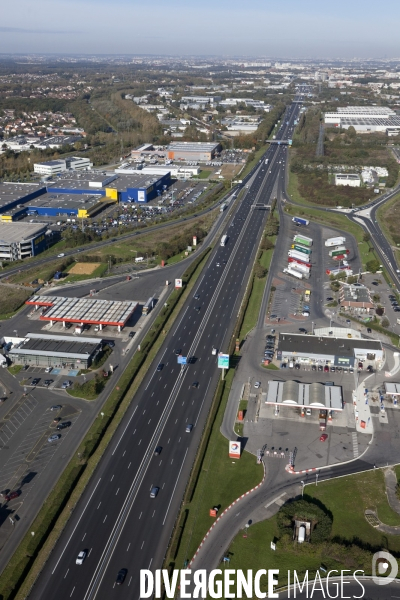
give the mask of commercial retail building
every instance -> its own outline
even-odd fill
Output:
[[[352,334],[349,334],[345,337],[338,337],[338,328],[330,330],[333,335],[308,335],[293,333],[280,333],[278,343],[277,356],[278,360],[285,361],[292,361],[304,364],[320,364],[332,366],[353,367],[356,361],[368,360],[374,361],[378,364],[382,363],[384,356],[382,344],[379,340],[368,340],[361,338],[347,337]]]
[[[222,148],[220,143],[211,142],[207,143],[203,142],[173,142],[167,146],[167,156],[169,160],[198,161],[209,161],[215,158],[215,154],[220,152]]]
[[[44,367],[79,368],[88,368],[102,348],[102,341],[95,338],[85,338],[37,333],[28,333],[21,341],[15,344],[12,349],[8,351],[8,356],[11,361],[16,364],[31,365]]]
[[[13,261],[28,258],[36,255],[45,250],[51,233],[47,234],[47,224],[41,224],[22,223],[8,222],[4,222],[0,221],[0,261]]]

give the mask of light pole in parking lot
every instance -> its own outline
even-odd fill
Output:
[[[312,321],[312,336],[314,333],[314,321]]]
[[[299,483],[301,483],[302,489],[302,498],[303,496],[304,492],[305,482],[303,480]]]

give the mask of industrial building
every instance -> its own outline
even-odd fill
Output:
[[[400,119],[394,111],[388,107],[374,106],[365,107],[361,106],[352,106],[348,107],[339,107],[336,112],[327,112],[324,116],[324,123],[345,129],[352,127],[359,133],[363,133],[382,132],[388,135],[397,135],[400,131]]]
[[[47,234],[47,224],[42,224],[20,223],[0,221],[0,261],[13,261],[28,258],[36,255],[46,249],[50,234]]]
[[[77,173],[69,171],[59,174],[55,181],[50,182],[46,185],[29,185],[25,187],[19,184],[0,184],[0,216],[2,221],[15,221],[24,217],[28,214],[43,216],[56,216],[73,215],[79,218],[87,218],[94,215],[109,203],[126,202],[134,202],[145,203],[155,198],[172,184],[169,170],[157,176],[141,172],[123,175],[89,171]]]
[[[339,174],[335,174],[335,184],[336,186],[341,185],[355,187],[360,187],[361,185],[361,179],[359,175],[357,174],[337,173]]]
[[[280,333],[278,343],[277,356],[278,360],[285,361],[291,361],[303,364],[320,364],[332,366],[353,367],[356,361],[363,360],[367,360],[376,361],[378,364],[382,362],[384,357],[382,345],[379,340],[368,340],[360,338],[350,337],[348,333],[346,337],[339,337],[342,333],[338,327],[330,330],[333,334],[328,336],[318,335],[308,335],[293,333]]]
[[[35,295],[26,301],[26,304],[34,306],[36,310],[41,310],[40,320],[50,322],[51,325],[56,322],[61,322],[65,328],[67,323],[73,323],[82,328],[86,325],[98,325],[100,330],[106,326],[116,326],[119,332],[126,324],[138,306],[138,302],[134,301],[113,301],[90,298],[71,298],[55,296],[39,295]]]
[[[49,161],[38,163],[34,163],[34,172],[40,174],[48,176],[53,176],[65,171],[70,170],[78,171],[79,170],[89,170],[93,167],[93,163],[91,163],[89,158],[77,157],[67,157],[69,158]]]
[[[45,367],[78,368],[82,369],[90,366],[96,356],[102,350],[102,341],[95,338],[83,338],[67,336],[38,333],[28,333],[20,342],[14,345],[12,349],[8,352],[9,359],[15,364]]]
[[[136,169],[132,166],[124,167],[116,169],[114,173],[130,175],[129,174],[139,175],[143,174],[150,175],[162,176],[169,173],[173,179],[190,179],[191,177],[199,175],[201,169],[198,167],[194,167],[171,165],[166,166],[158,165],[150,165],[140,169]]]
[[[214,159],[215,155],[222,150],[220,143],[211,142],[207,143],[201,142],[173,142],[167,146],[167,158],[171,160],[194,161],[209,161]]]
[[[303,410],[308,408],[316,410],[343,411],[343,403],[342,390],[340,386],[327,386],[321,383],[315,382],[311,384],[301,383],[294,381],[270,381],[268,383],[268,389],[265,403],[275,406],[287,406]]]

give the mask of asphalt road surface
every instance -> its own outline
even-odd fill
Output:
[[[192,297],[188,300],[177,323],[168,336],[151,371],[147,374],[110,447],[107,451],[33,590],[30,597],[40,599],[61,598],[97,598],[132,597],[139,597],[139,569],[144,568],[156,569],[161,567],[218,379],[217,356],[212,354],[212,348],[226,351],[268,211],[254,206],[267,205],[283,168],[275,159],[280,146],[271,145],[256,172],[226,231],[229,238],[225,247],[217,246],[212,253]],[[286,140],[290,135],[300,106],[294,102],[287,110],[277,137]],[[128,569],[123,591],[114,584],[120,568]],[[76,565],[75,560],[80,550],[87,550],[88,555],[83,565]],[[191,363],[183,367],[177,364],[177,350]],[[159,489],[157,496],[150,499],[150,491],[156,485]],[[157,446],[163,448],[158,456],[153,453]],[[188,424],[194,426],[190,433],[185,432]]]

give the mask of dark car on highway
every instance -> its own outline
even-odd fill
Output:
[[[22,492],[20,490],[16,490],[16,491],[11,492],[4,496],[4,498],[5,502],[9,502],[11,500],[16,498],[20,496]]]
[[[121,585],[125,580],[127,574],[127,570],[125,567],[118,572],[116,580],[116,585]]]

